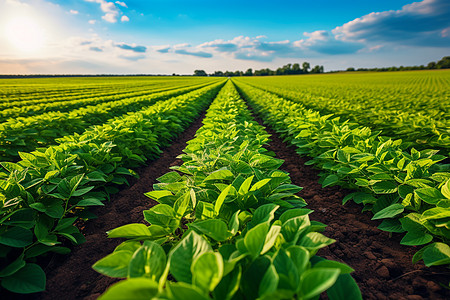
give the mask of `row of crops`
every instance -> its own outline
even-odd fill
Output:
[[[144,296],[174,299],[288,298],[311,299],[326,290],[330,299],[361,298],[360,291],[350,274],[353,270],[345,264],[320,258],[315,253],[335,241],[320,233],[326,225],[310,219],[305,201],[294,194],[302,189],[292,184],[288,174],[279,169],[283,162],[264,149],[269,137],[263,128],[254,121],[246,104],[269,126],[295,147],[300,155],[312,158],[308,163],[321,170],[320,181],[323,186],[337,185],[355,190],[343,199],[343,204],[351,200],[362,205],[373,213],[373,218],[382,220],[379,229],[403,235],[401,244],[418,246],[413,262],[423,260],[427,266],[450,265],[450,167],[446,164],[446,133],[437,126],[439,134],[417,137],[407,132],[399,122],[375,122],[375,116],[356,110],[356,94],[347,89],[359,86],[360,93],[365,88],[360,81],[351,86],[329,80],[326,74],[322,82],[315,76],[283,77],[284,85],[275,78],[242,78],[228,82],[218,79],[182,79],[161,83],[160,79],[136,80],[135,90],[132,79],[114,82],[125,89],[117,97],[109,95],[106,86],[85,85],[64,100],[55,95],[64,91],[64,86],[53,86],[48,95],[55,97],[54,111],[41,111],[30,117],[26,111],[19,119],[0,122],[0,152],[2,169],[0,173],[0,279],[3,288],[16,293],[32,293],[45,289],[45,275],[39,264],[39,257],[50,252],[69,253],[68,242],[78,246],[85,240],[76,225],[79,219],[87,220],[94,217],[88,207],[106,205],[110,195],[134,173],[132,169],[158,157],[162,147],[166,146],[209,106],[204,124],[181,156],[185,163],[175,171],[165,174],[146,196],[160,203],[143,212],[147,225],[134,223],[111,230],[108,237],[128,239],[112,253],[95,264],[93,269],[107,276],[127,279],[112,287],[103,297],[110,299]],[[448,122],[448,88],[440,88],[448,74],[429,76],[432,83],[405,72],[393,85],[385,84],[383,89],[404,91],[404,81],[431,86],[442,102],[430,98],[430,115],[411,102],[402,106],[402,112],[414,116],[424,114],[434,125]],[[29,101],[46,87],[41,85],[22,90],[15,80],[2,94]],[[104,99],[95,103],[95,89],[88,107],[76,104],[83,90],[97,88],[105,93]],[[391,100],[360,101],[362,111],[392,109]],[[383,82],[377,80],[368,90],[379,93]],[[315,82],[317,88],[303,86]],[[46,99],[39,106],[50,106]],[[353,108],[346,115],[345,106]],[[324,103],[334,104],[325,110]],[[416,103],[422,101],[419,92]]]
[[[273,93],[284,98],[300,103],[323,114],[331,114],[351,120],[375,130],[383,130],[384,135],[400,138],[414,146],[422,149],[431,148],[442,149],[447,156],[450,151],[450,92],[448,88],[450,84],[450,73],[445,70],[436,71],[389,73],[371,73],[367,74],[349,73],[314,76],[296,76],[243,78],[238,80]]]

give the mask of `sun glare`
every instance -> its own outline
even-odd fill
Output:
[[[29,17],[16,17],[8,22],[5,27],[6,31],[6,36],[9,42],[20,51],[29,53],[38,51],[44,46],[45,42],[45,36],[44,31],[42,27],[37,21]]]

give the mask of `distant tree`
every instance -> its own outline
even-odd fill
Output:
[[[323,71],[323,66],[316,65],[311,71],[311,73],[317,73],[315,74],[319,73],[322,73]]]
[[[303,62],[302,67],[304,73],[308,73],[308,71],[310,68],[310,64],[307,62]]]
[[[221,71],[215,71],[213,75],[214,76],[218,76],[219,77],[224,76],[224,73]]]
[[[437,68],[441,68],[443,69],[450,68],[450,56],[445,56],[447,57],[444,57],[436,63]]]
[[[253,70],[251,68],[247,69],[247,70],[244,74],[244,76],[253,76]]]
[[[294,63],[292,66],[292,73],[295,74],[300,74],[302,73],[302,69],[301,69],[299,64],[298,63]]]
[[[351,72],[351,71],[355,71],[355,68],[351,67],[350,67],[346,69],[346,71]]]
[[[194,72],[194,76],[207,76],[207,73],[203,70],[195,70]]]

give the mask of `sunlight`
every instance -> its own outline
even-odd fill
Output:
[[[12,45],[20,51],[29,53],[32,52],[36,52],[44,46],[45,42],[45,33],[42,27],[37,21],[29,17],[21,16],[14,18],[7,23],[5,27],[6,32],[5,33],[8,40]]]

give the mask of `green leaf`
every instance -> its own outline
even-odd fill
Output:
[[[169,299],[176,300],[209,300],[211,299],[198,288],[198,287],[184,283],[185,282],[178,282],[176,283],[168,282],[168,286],[167,284],[168,289]]]
[[[229,220],[228,229],[233,236],[238,232],[239,228],[239,224],[240,224],[239,220],[239,216],[240,210],[237,210]]]
[[[80,189],[79,189],[73,192],[72,196],[76,197],[77,196],[81,196],[87,193],[92,190],[92,189],[96,187],[95,186],[91,186],[87,187],[84,188]]]
[[[336,268],[340,270],[340,274],[348,274],[354,272],[355,270],[346,264],[335,261],[327,260],[321,260],[321,261],[315,264],[314,267],[315,268],[329,268],[331,269]]]
[[[24,267],[26,263],[23,258],[23,255],[21,255],[14,261],[2,269],[0,271],[0,278],[3,277],[5,277],[11,275],[16,272],[20,269]]]
[[[90,181],[95,181],[106,182],[106,178],[108,176],[102,172],[96,171],[94,171],[86,175],[86,179]]]
[[[309,232],[300,240],[299,245],[305,248],[314,252],[319,249],[327,246],[335,242],[335,240],[329,238],[320,233],[316,232]]]
[[[276,241],[279,235],[281,230],[281,226],[277,225],[272,225],[272,226],[267,234],[264,244],[262,251],[261,249],[261,254],[263,254],[270,250],[272,248]]]
[[[288,253],[284,249],[280,249],[276,255],[273,260],[273,264],[275,267],[278,274],[279,278],[278,288],[286,290],[296,291],[298,287],[299,279],[300,279],[298,269],[293,260],[289,257]]]
[[[1,233],[0,238],[0,244],[1,244],[13,247],[20,248],[25,247],[31,244],[33,240],[33,235],[31,231],[30,230],[19,227],[12,227]]]
[[[138,239],[143,239],[148,238],[152,236],[147,226],[143,225],[145,224],[133,223],[135,224],[129,224],[119,227],[107,232],[109,238],[117,238]]]
[[[213,172],[204,179],[203,182],[209,181],[212,180],[219,180],[230,179],[234,177],[233,173],[231,171],[224,169],[220,170],[218,170]]]
[[[104,203],[100,202],[102,201],[96,198],[89,198],[81,200],[75,205],[80,207],[91,206],[104,206]]]
[[[221,300],[231,300],[233,296],[238,290],[241,277],[242,269],[240,265],[236,266],[229,274],[222,278],[222,279],[218,285],[213,291],[214,299]]]
[[[133,255],[133,253],[129,251],[123,250],[119,250],[121,251],[116,251],[108,255],[95,263],[92,267],[94,270],[104,275],[115,278],[123,278],[127,277],[130,261]]]
[[[330,300],[349,300],[347,299],[356,300],[363,300],[361,292],[356,282],[351,275],[347,274],[341,274],[337,279],[334,285],[327,290],[327,295]]]
[[[271,181],[271,178],[267,178],[263,179],[257,182],[251,187],[250,191],[255,191],[266,185],[267,183]]]
[[[314,268],[304,272],[301,277],[301,281],[300,292],[304,299],[310,299],[318,295],[332,286],[336,281],[340,273],[340,269],[318,268]]]
[[[372,220],[389,218],[393,218],[398,215],[404,211],[404,208],[402,204],[395,203],[397,204],[393,204],[381,210],[375,214],[372,218]]]
[[[245,180],[240,187],[238,192],[240,195],[244,195],[248,193],[253,179],[254,177],[254,175],[252,175]]]
[[[263,249],[265,242],[266,237],[269,230],[269,226],[267,223],[263,223],[257,225],[248,231],[244,238],[244,243],[251,256],[255,258],[260,254]]]
[[[387,181],[383,180],[385,181],[376,182],[372,187],[373,191],[377,194],[389,194],[397,192],[397,184],[393,181]]]
[[[393,232],[400,233],[405,231],[402,227],[402,226],[401,222],[397,219],[384,219],[380,225],[379,224],[378,229],[389,232]]]
[[[209,220],[204,220],[192,223],[189,224],[189,227],[194,229],[201,233],[206,235],[211,238],[217,241],[224,241],[230,237],[226,223],[221,220],[217,219],[207,219]]]
[[[176,200],[174,206],[174,210],[178,219],[181,219],[185,214],[190,204],[190,192],[187,192]]]
[[[192,276],[190,268],[194,261],[202,254],[213,250],[207,241],[199,235],[193,231],[190,231],[179,243],[175,248],[173,248],[169,254],[170,272],[178,282],[192,283]]]
[[[281,206],[271,203],[267,204],[266,204],[259,207],[254,211],[252,219],[247,226],[248,226],[248,229],[252,228],[257,225],[263,223],[267,223],[269,224],[274,218],[275,211]]]
[[[171,171],[156,179],[158,181],[162,183],[173,183],[178,181],[181,179],[181,175],[177,172],[175,171]]]
[[[416,230],[418,231],[408,231],[399,244],[413,246],[422,245],[426,244],[432,241],[433,237],[433,236],[422,231]]]
[[[166,255],[163,248],[155,242],[151,241],[145,241],[143,245],[136,251],[134,253],[129,263],[128,271],[128,275],[130,278],[137,277],[147,277],[158,282],[165,269],[166,265]]]
[[[152,299],[157,296],[158,292],[158,284],[154,281],[150,279],[142,278],[132,278],[120,282],[113,285],[102,295],[97,299],[102,300],[131,300],[129,299],[138,300],[147,300]]]
[[[450,264],[450,246],[443,243],[437,242],[427,247],[423,253],[423,258],[424,262],[427,267],[433,266],[440,265]]]
[[[232,185],[229,185],[221,192],[215,203],[214,210],[215,214],[218,215],[226,197],[228,194]]]
[[[35,264],[29,263],[22,268],[13,274],[2,279],[1,284],[4,288],[14,293],[25,294],[40,292],[45,290],[46,281],[46,277],[44,272],[41,267]]]
[[[450,199],[450,180],[446,180],[448,181],[441,187],[441,191],[442,195],[446,197],[448,199]]]
[[[265,273],[263,277],[259,286],[259,292],[258,290],[259,297],[263,297],[276,291],[277,289],[278,284],[279,280],[279,277],[276,270],[274,265],[272,264],[271,264]]]
[[[310,258],[309,251],[302,247],[295,245],[294,245],[287,248],[286,251],[290,258],[293,262],[297,269],[298,273],[298,274],[302,274],[306,268],[309,262]]]
[[[202,289],[206,293],[214,290],[221,280],[223,275],[224,265],[222,257],[219,252],[206,252],[199,256],[193,263],[191,268],[192,276],[192,284]]]
[[[322,186],[323,188],[334,184],[338,182],[339,182],[339,177],[337,175],[331,174],[326,177],[322,183]]]
[[[425,202],[429,204],[436,204],[441,200],[445,198],[439,190],[435,188],[429,187],[431,188],[420,188],[415,190],[415,194],[421,199]]]

